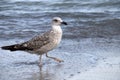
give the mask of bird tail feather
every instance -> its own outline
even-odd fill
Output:
[[[16,44],[14,45],[5,46],[1,47],[4,51],[5,50],[15,51],[20,50],[24,51],[27,50],[34,50],[32,48],[26,47],[20,44]]]
[[[6,46],[0,47],[4,50],[8,50],[12,51],[21,50],[21,48],[19,44],[17,44],[13,45]]]

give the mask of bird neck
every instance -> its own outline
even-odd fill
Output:
[[[54,25],[53,27],[52,25],[52,30],[58,32],[62,33],[62,31],[61,26],[58,26]]]

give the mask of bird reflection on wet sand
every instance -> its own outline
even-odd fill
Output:
[[[44,67],[39,67],[39,71],[40,72],[36,73],[33,74],[31,79],[36,80],[54,80],[59,79],[61,74],[60,75],[59,71],[62,66],[60,65],[50,66],[52,65],[47,65],[45,70]]]

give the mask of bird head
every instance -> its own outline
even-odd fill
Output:
[[[63,21],[60,17],[54,17],[52,21],[52,24],[56,26],[60,26],[62,24],[67,25],[67,23]]]

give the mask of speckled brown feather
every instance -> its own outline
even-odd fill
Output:
[[[49,31],[47,32],[42,35],[37,36],[28,41],[21,44],[22,46],[28,48],[29,51],[29,48],[35,50],[41,48],[43,46],[44,46],[50,42],[49,35],[51,31]]]
[[[3,49],[13,51],[19,50],[26,51],[31,51],[41,48],[43,46],[44,46],[50,42],[49,37],[49,35],[51,31],[49,31],[47,32],[42,35],[37,36],[26,42],[20,44],[16,44],[8,46],[6,46],[0,47]]]

